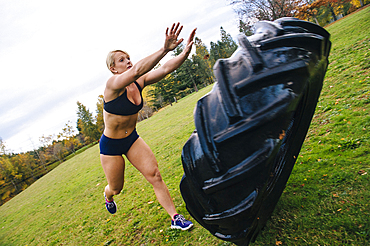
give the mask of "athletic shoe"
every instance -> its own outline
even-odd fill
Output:
[[[106,208],[108,211],[109,212],[112,214],[116,213],[117,209],[117,206],[113,199],[111,200],[113,201],[108,201],[104,192],[105,202]]]
[[[178,214],[174,216],[174,220],[171,220],[171,229],[177,229],[186,230],[190,229],[193,225],[193,223],[192,222],[185,219],[183,215],[180,215]]]

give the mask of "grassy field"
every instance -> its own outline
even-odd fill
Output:
[[[368,245],[370,241],[370,164],[368,155],[370,150],[370,58],[370,7],[328,26],[333,44],[329,67],[320,100],[308,134],[286,188],[270,220],[253,245]],[[114,215],[109,214],[104,207],[103,189],[106,181],[100,164],[98,146],[96,145],[62,164],[4,205],[0,207],[0,245],[182,245],[232,245],[216,238],[196,223],[193,230],[185,232],[169,230],[170,218],[156,200],[151,187],[131,164],[126,164],[125,186],[121,195],[115,197],[119,211]],[[181,153],[182,147],[194,129],[192,113],[197,100],[212,89],[208,87],[183,99],[150,118],[138,124],[138,132],[151,147],[157,158],[163,178],[167,184],[178,211],[189,218],[179,190],[179,183],[183,173],[181,161]]]

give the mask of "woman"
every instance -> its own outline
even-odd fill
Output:
[[[156,70],[151,71],[166,54],[176,48],[184,39],[177,40],[183,26],[179,27],[179,23],[172,25],[171,29],[166,29],[164,46],[156,52],[133,65],[128,54],[126,52],[118,50],[110,52],[107,58],[107,65],[113,76],[107,81],[104,93],[104,112],[103,112],[105,127],[103,134],[100,140],[100,153],[101,163],[108,182],[104,194],[106,202],[106,207],[109,212],[113,214],[117,211],[117,206],[112,197],[120,193],[124,184],[124,179],[125,161],[121,154],[125,154],[128,159],[144,176],[153,186],[157,199],[171,217],[171,228],[186,230],[193,226],[192,222],[185,220],[183,216],[177,213],[167,187],[161,177],[156,159],[150,148],[136,132],[136,124],[138,116],[138,111],[143,107],[143,99],[141,93],[142,89],[146,86],[157,82],[176,69],[187,59],[192,47],[196,29],[191,32],[186,46],[180,55],[170,60]]]

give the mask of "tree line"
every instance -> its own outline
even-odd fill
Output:
[[[86,146],[96,143],[99,139],[104,129],[103,114],[103,96],[99,94],[95,114],[81,103],[77,101],[77,120],[75,129],[70,121],[65,126],[59,134],[39,137],[39,147],[25,153],[14,154],[6,149],[6,145],[0,137],[0,205],[4,203],[20,192],[65,160]],[[221,40],[210,42],[210,49],[205,45],[199,37],[195,37],[195,53],[185,61],[183,65],[160,81],[144,90],[144,107],[139,113],[139,121],[146,119],[161,108],[174,103],[178,100],[215,82],[212,68],[218,59],[230,57],[237,48],[237,44],[230,35],[221,26],[220,31]],[[272,21],[285,16],[295,17],[316,23],[322,26],[336,20],[339,16],[344,16],[369,3],[369,0],[247,0],[228,0],[235,10],[239,17],[238,26],[240,32],[248,36],[253,34],[252,25],[259,20],[268,20]],[[181,45],[173,51],[173,56],[179,55],[185,47]]]
[[[86,145],[81,134],[76,134],[71,122],[69,120],[63,128],[61,132],[56,135],[41,136],[39,139],[39,143],[40,147],[28,152],[15,154],[6,149],[6,145],[0,137],[0,205],[4,203],[26,188],[66,159],[68,155],[72,154],[85,145]]]

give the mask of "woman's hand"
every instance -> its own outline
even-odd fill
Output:
[[[154,70],[142,77],[144,80],[144,86],[150,85],[159,81],[182,65],[189,55],[191,51],[195,34],[197,27],[191,33],[187,42],[187,44],[181,54],[171,59],[157,69]],[[166,33],[166,39],[165,46],[168,50],[172,50],[176,48],[184,39],[176,40],[182,29],[182,25],[178,31],[179,23],[175,26],[174,23],[169,34],[168,31],[168,27]]]
[[[166,29],[166,37],[164,47],[165,51],[171,51],[175,49],[183,40],[182,38],[179,40],[177,40],[178,37],[183,27],[182,25],[179,29],[179,27],[180,23],[175,24],[175,22],[172,26],[171,30],[169,32],[169,28]]]
[[[195,28],[191,33],[188,39],[187,44],[184,50],[182,51],[185,53],[186,57],[188,57],[191,51],[193,43],[194,43],[194,38],[197,28]]]

